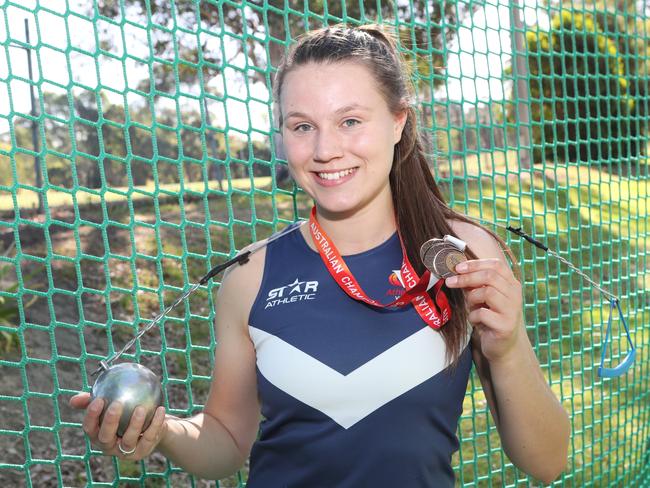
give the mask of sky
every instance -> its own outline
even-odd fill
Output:
[[[511,52],[510,19],[509,5],[512,1],[498,0],[488,0],[487,5],[479,9],[469,18],[464,21],[457,35],[449,46],[448,69],[449,82],[441,90],[450,100],[472,102],[478,101],[501,100],[507,96],[502,79],[502,71],[510,65]],[[524,21],[529,27],[536,24],[543,30],[549,28],[549,19],[545,8],[538,8],[539,0],[524,0]]]
[[[24,18],[28,19],[31,45],[42,43],[37,50],[31,50],[34,75],[35,79],[42,80],[41,89],[61,93],[66,90],[55,85],[68,85],[72,80],[94,88],[100,83],[119,92],[135,87],[140,80],[147,76],[146,68],[128,59],[122,64],[102,55],[97,64],[93,58],[73,51],[69,57],[64,53],[71,46],[93,52],[97,48],[93,25],[85,18],[87,2],[80,0],[48,0],[39,4],[48,10],[41,8],[35,16],[36,0],[20,0],[21,7],[5,4],[0,0],[0,43],[5,43],[0,49],[0,134],[9,131],[6,116],[11,112],[30,113],[29,84],[14,78],[7,83],[9,73],[28,79],[26,50],[12,45],[15,40],[25,41]],[[487,0],[487,4],[465,20],[456,37],[449,46],[448,69],[449,81],[434,96],[467,103],[502,99],[507,96],[501,77],[502,71],[509,65],[511,51],[509,2],[505,0]],[[212,125],[223,126],[227,118],[229,126],[245,132],[253,129],[253,137],[260,140],[269,129],[268,102],[271,96],[263,84],[245,84],[235,70],[230,69],[208,83],[209,90],[223,93],[227,89],[226,105],[214,103],[210,105]],[[125,23],[123,42],[119,28],[105,24],[117,42],[117,55],[121,56],[127,45],[129,54],[146,58],[145,29]],[[544,11],[536,9],[536,0],[525,0],[525,20],[528,25],[539,24],[542,29],[548,26],[548,18]],[[225,53],[234,65],[246,65],[243,56],[236,57],[234,46],[225,44]],[[114,93],[109,96],[112,103],[125,103],[122,95]],[[245,104],[235,99],[250,99],[251,96],[260,101]],[[132,103],[137,96],[127,95],[127,102]],[[68,8],[67,23],[62,16]],[[218,43],[216,36],[211,42]],[[213,49],[222,49],[215,44]],[[68,79],[71,72],[73,80]]]

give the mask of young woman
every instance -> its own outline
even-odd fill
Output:
[[[83,426],[91,441],[106,454],[139,460],[158,450],[183,469],[202,477],[217,479],[233,473],[251,456],[249,488],[302,487],[438,487],[455,485],[450,456],[458,449],[456,431],[472,361],[476,366],[506,453],[519,468],[547,483],[556,478],[566,465],[569,430],[568,416],[548,386],[526,335],[522,317],[522,289],[507,263],[496,237],[446,205],[431,175],[417,131],[408,78],[393,41],[376,25],[356,28],[337,26],[308,33],[295,44],[277,73],[275,86],[283,141],[292,177],[316,202],[310,222],[276,240],[225,276],[216,303],[217,350],[211,390],[203,413],[183,420],[158,410],[150,427],[140,436],[143,420],[138,409],[122,439],[115,436],[121,407],[112,404],[100,426],[101,398],[90,402],[88,394],[77,395],[70,401],[76,408],[87,408]],[[449,234],[466,241],[470,260],[456,267],[457,275],[406,300],[406,306],[380,308],[405,292],[393,271],[398,270],[408,289],[424,271],[418,249],[426,240]]]

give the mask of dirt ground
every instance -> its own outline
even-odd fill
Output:
[[[135,306],[122,296],[107,307],[106,296],[99,293],[85,293],[87,289],[104,290],[106,286],[105,262],[110,261],[109,278],[126,283],[133,279],[129,263],[105,259],[107,243],[112,255],[130,256],[140,244],[151,238],[151,229],[143,225],[120,228],[113,226],[103,235],[98,227],[79,225],[78,216],[70,209],[51,210],[50,220],[75,224],[79,238],[77,243],[70,239],[72,232],[63,225],[50,226],[49,235],[53,252],[72,257],[80,251],[89,257],[100,256],[98,260],[86,259],[76,268],[74,262],[57,259],[49,260],[50,268],[34,260],[23,260],[20,265],[26,288],[48,292],[53,286],[58,292],[51,294],[51,305],[45,297],[33,299],[25,311],[25,324],[22,344],[14,344],[10,351],[0,353],[0,430],[11,431],[16,435],[0,435],[0,464],[15,466],[0,469],[0,487],[34,486],[39,487],[82,487],[94,482],[111,482],[118,477],[139,477],[144,468],[147,473],[163,473],[167,468],[166,460],[159,454],[153,454],[145,463],[119,463],[113,458],[90,453],[89,445],[80,427],[83,414],[68,406],[68,400],[75,391],[89,390],[90,374],[99,364],[92,358],[82,364],[83,353],[104,357],[108,354],[107,310],[120,320],[129,321]],[[19,250],[24,255],[43,257],[49,255],[43,229],[30,225],[19,228]],[[188,391],[183,387],[168,386],[165,392],[169,406],[191,414]],[[165,323],[164,332],[168,344],[185,344],[184,327],[173,329]],[[142,348],[160,352],[161,334],[153,331],[142,340]],[[205,221],[201,204],[186,206],[185,220]],[[183,364],[170,360],[166,365],[168,377],[184,378]],[[185,473],[174,473],[169,476],[171,486],[189,486],[193,483]],[[85,209],[83,218],[99,225],[104,219],[100,209]],[[192,383],[193,404],[204,403],[208,391],[205,383],[195,390]],[[132,330],[113,332],[114,348],[119,349],[132,334]],[[160,359],[154,356],[142,356],[141,362],[161,375]],[[15,238],[13,229],[0,229],[0,250]],[[155,274],[156,261],[138,261],[138,274],[149,271]],[[178,223],[178,208],[161,211],[161,219]],[[120,486],[165,486],[159,479],[147,478],[144,484],[123,482]],[[154,211],[137,214],[138,223],[156,224]],[[150,318],[156,310],[152,302],[150,310],[140,310],[142,317]],[[220,482],[222,487],[239,486],[234,478]],[[193,486],[215,486],[215,482],[195,481]],[[121,212],[120,220],[128,225],[128,212]],[[209,376],[209,363],[197,373]],[[209,304],[200,306],[200,313],[208,314]],[[114,209],[113,219],[121,211]],[[84,367],[88,382],[84,385]]]

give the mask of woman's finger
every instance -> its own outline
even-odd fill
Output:
[[[513,283],[508,280],[494,268],[489,267],[472,271],[468,271],[454,276],[449,277],[444,281],[448,288],[476,288],[489,285],[500,291],[505,295]]]
[[[118,402],[112,402],[106,411],[97,436],[98,441],[102,446],[106,446],[106,448],[102,447],[104,451],[115,445],[117,439],[116,435],[123,408],[122,404]]]
[[[120,441],[121,446],[124,451],[130,451],[137,447],[144,423],[145,419],[145,412],[144,407],[138,405],[133,412],[129,424]]]
[[[491,286],[482,286],[484,287],[475,288],[466,293],[466,297],[467,303],[471,310],[477,306],[481,306],[485,305],[491,309],[498,312],[504,312],[512,308],[515,303],[512,297],[507,296],[499,290]]]
[[[157,445],[163,432],[163,426],[165,419],[165,408],[161,406],[157,408],[150,425],[144,432],[140,441],[140,445],[142,452],[148,453],[152,451]]]
[[[86,409],[91,402],[91,398],[90,393],[83,392],[75,395],[70,398],[69,403],[70,406],[76,409]]]
[[[485,308],[479,308],[470,312],[468,316],[469,322],[473,324],[481,324],[486,327],[492,332],[493,331],[498,333],[502,328],[502,316],[495,311]]]
[[[82,423],[82,427],[85,433],[93,440],[95,439],[99,430],[99,420],[104,404],[104,400],[100,398],[96,398],[89,404]]]
[[[515,279],[512,270],[503,259],[493,258],[483,258],[481,259],[477,259],[464,261],[456,265],[455,270],[458,274],[462,274],[489,269],[492,269],[498,272],[505,280]]]

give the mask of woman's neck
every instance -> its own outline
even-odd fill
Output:
[[[390,210],[379,212],[368,209],[363,209],[349,216],[331,215],[317,208],[317,219],[320,226],[335,245],[341,255],[350,255],[360,253],[376,247],[384,242],[394,234],[396,226],[392,204]],[[306,241],[315,249],[309,232],[306,228]]]

